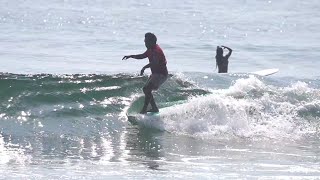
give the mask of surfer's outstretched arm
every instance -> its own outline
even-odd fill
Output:
[[[220,46],[226,49],[228,49],[229,52],[228,53],[226,56],[228,59],[230,57],[232,53],[232,49],[228,47],[224,46]]]
[[[132,55],[125,56],[121,59],[124,60],[126,60],[130,58],[139,59],[143,59],[147,57],[147,54],[146,53],[142,53],[144,54]]]

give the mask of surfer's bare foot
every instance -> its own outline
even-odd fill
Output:
[[[140,111],[140,114],[146,114],[147,112],[147,110],[143,109]]]
[[[157,108],[153,108],[147,111],[148,112],[159,112],[159,109]]]

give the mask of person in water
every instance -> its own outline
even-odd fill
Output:
[[[229,60],[228,60],[232,53],[232,49],[228,47],[224,46],[218,47],[220,46],[217,46],[216,53],[216,67],[218,67],[218,73],[227,73],[228,71],[228,66]],[[223,49],[228,49],[228,54],[225,56],[223,56]]]
[[[153,96],[152,93],[153,90],[157,90],[167,79],[168,75],[167,65],[166,67],[167,62],[164,54],[162,50],[158,44],[157,43],[157,37],[152,33],[149,32],[145,34],[145,40],[144,38],[145,45],[147,49],[143,54],[133,55],[124,56],[122,60],[126,60],[130,58],[139,59],[143,59],[148,57],[149,61],[149,63],[142,68],[140,75],[143,75],[145,69],[150,68],[152,74],[151,74],[143,88],[143,91],[145,95],[145,98],[144,105],[140,113],[144,114],[147,112],[159,112],[159,110],[156,104]],[[149,103],[151,104],[151,109],[147,110]]]

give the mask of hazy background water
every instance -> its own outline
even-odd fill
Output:
[[[320,178],[319,150],[320,84],[319,80],[320,32],[320,3],[316,0],[303,1],[297,0],[243,0],[217,1],[201,0],[197,1],[141,0],[52,0],[48,1],[32,0],[0,0],[0,113],[0,179],[187,179],[257,179]],[[185,103],[164,109],[161,128],[157,122],[144,121],[152,128],[133,126],[127,122],[125,114],[132,102],[141,102],[141,88],[147,77],[135,76],[147,60],[138,61],[134,60],[120,61],[124,55],[141,53],[145,51],[143,35],[147,32],[154,32],[167,57],[169,71],[173,75],[154,96],[161,108],[180,102]],[[215,50],[217,45],[226,45],[234,50],[230,60],[229,71],[233,74],[225,75],[215,74]],[[278,73],[269,77],[252,77],[244,73],[268,68],[280,68]],[[74,75],[81,72],[86,75]]]
[[[320,18],[320,6],[317,0],[306,1],[290,0],[271,1],[265,0],[246,1],[248,0],[212,1],[203,0],[197,1],[132,1],[117,1],[97,0],[89,1],[79,0],[75,1],[71,0],[34,1],[24,0],[5,1],[1,0],[0,19],[1,28],[0,32],[1,72],[22,73],[107,73],[138,72],[145,62],[121,62],[122,55],[140,53],[145,51],[144,42],[144,32],[154,32],[158,37],[158,42],[164,50],[168,59],[170,71],[186,71],[213,72],[215,67],[214,59],[216,45],[223,45],[230,46],[234,51],[230,61],[230,72],[242,72],[253,71],[268,68],[279,68],[281,76],[313,76],[318,74],[319,45],[320,36],[318,31]]]

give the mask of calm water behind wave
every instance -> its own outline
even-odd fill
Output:
[[[144,33],[150,31],[155,33],[158,37],[158,43],[163,47],[169,62],[169,70],[175,72],[197,71],[202,72],[213,72],[215,67],[214,59],[216,46],[221,44],[229,46],[235,50],[231,58],[230,72],[248,72],[268,68],[280,68],[279,76],[285,76],[312,77],[318,74],[317,70],[319,55],[319,4],[316,0],[308,1],[285,0],[277,1],[240,1],[232,0],[227,2],[202,0],[198,1],[157,1],[153,2],[143,1],[74,1],[70,0],[40,1],[0,1],[0,23],[2,27],[0,31],[1,72],[22,73],[107,73],[138,72],[145,61],[138,62],[134,61],[121,62],[122,55],[144,52]]]

